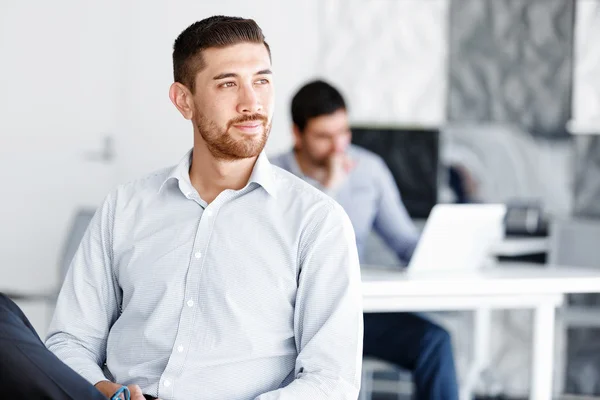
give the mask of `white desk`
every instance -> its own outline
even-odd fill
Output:
[[[364,312],[383,312],[465,310],[476,311],[475,322],[474,359],[466,380],[461,386],[461,399],[469,398],[480,374],[488,365],[489,337],[492,309],[516,309],[529,308],[534,310],[534,327],[531,388],[530,400],[551,400],[554,346],[555,309],[562,304],[564,295],[570,293],[600,293],[600,271],[580,268],[554,267],[517,263],[511,263],[495,268],[472,271],[450,271],[430,272],[415,274],[368,266],[362,268]]]
[[[545,253],[549,251],[549,239],[546,237],[524,237],[522,238],[511,237],[506,238],[492,249],[492,253],[497,256],[506,256],[513,257],[534,254]]]

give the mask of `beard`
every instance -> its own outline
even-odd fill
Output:
[[[254,157],[258,156],[264,148],[269,135],[271,126],[268,122],[268,118],[262,114],[253,114],[244,116],[230,120],[224,129],[219,127],[215,122],[201,114],[195,124],[201,136],[204,140],[210,153],[217,159],[225,161],[232,161]],[[261,121],[263,129],[261,133],[249,135],[243,135],[239,138],[235,138],[230,131],[233,125],[250,121]]]
[[[317,167],[325,167],[329,165],[330,158],[332,157],[332,154],[327,154],[323,156],[318,156],[313,153],[310,149],[309,144],[305,141],[303,141],[302,149],[296,149],[296,151],[299,151],[302,155],[312,166]]]
[[[328,155],[323,157],[315,157],[311,154],[307,152],[307,157],[314,166],[321,167],[326,167],[329,165],[329,161],[332,155]]]

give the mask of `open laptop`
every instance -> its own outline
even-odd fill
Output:
[[[502,204],[437,204],[432,210],[427,220],[418,244],[409,264],[407,273],[418,273],[426,271],[455,270],[475,269],[483,267],[489,262],[492,252],[492,248],[502,240],[504,235],[503,221],[506,211],[506,206]]]

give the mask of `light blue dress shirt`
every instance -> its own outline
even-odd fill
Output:
[[[342,206],[349,216],[355,231],[359,255],[363,259],[368,236],[373,229],[397,255],[402,262],[408,263],[416,247],[419,235],[402,202],[400,194],[391,172],[381,157],[365,149],[352,144],[348,149],[348,154],[356,163],[347,178],[337,190],[333,192],[322,186],[319,182],[304,175],[297,162],[293,151],[286,152],[271,158],[271,162],[305,180],[331,196]]]
[[[362,350],[362,309],[359,265],[352,226],[344,210],[330,198],[288,172],[270,164],[264,153],[258,158],[247,186],[240,190],[224,190],[210,205],[201,199],[189,180],[191,156],[189,152],[178,165],[124,185],[110,193],[95,215],[75,255],[59,297],[46,342],[49,350],[93,384],[108,378],[122,384],[139,384],[144,392],[164,400],[189,400],[356,399],[359,391]]]

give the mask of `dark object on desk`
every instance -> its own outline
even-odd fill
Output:
[[[546,251],[541,253],[537,253],[517,256],[498,256],[497,258],[498,262],[522,263],[533,264],[537,264],[541,267],[545,267],[546,262],[547,264],[548,257]]]
[[[507,205],[507,211],[504,219],[505,227],[505,232],[507,236],[540,237],[548,236],[548,223],[540,204],[536,203],[522,202],[509,202]]]
[[[507,211],[504,220],[505,232],[506,238],[519,238],[544,237],[548,236],[548,222],[540,204],[536,202],[513,201],[507,203]],[[541,251],[537,253],[515,256],[497,256],[499,262],[521,262],[538,264],[542,265],[546,264],[548,257],[547,251]]]
[[[438,200],[439,146],[439,131],[435,129],[355,126],[351,128],[352,132],[352,142],[381,156],[391,171],[402,197],[403,202],[411,218],[427,218],[431,210]]]

